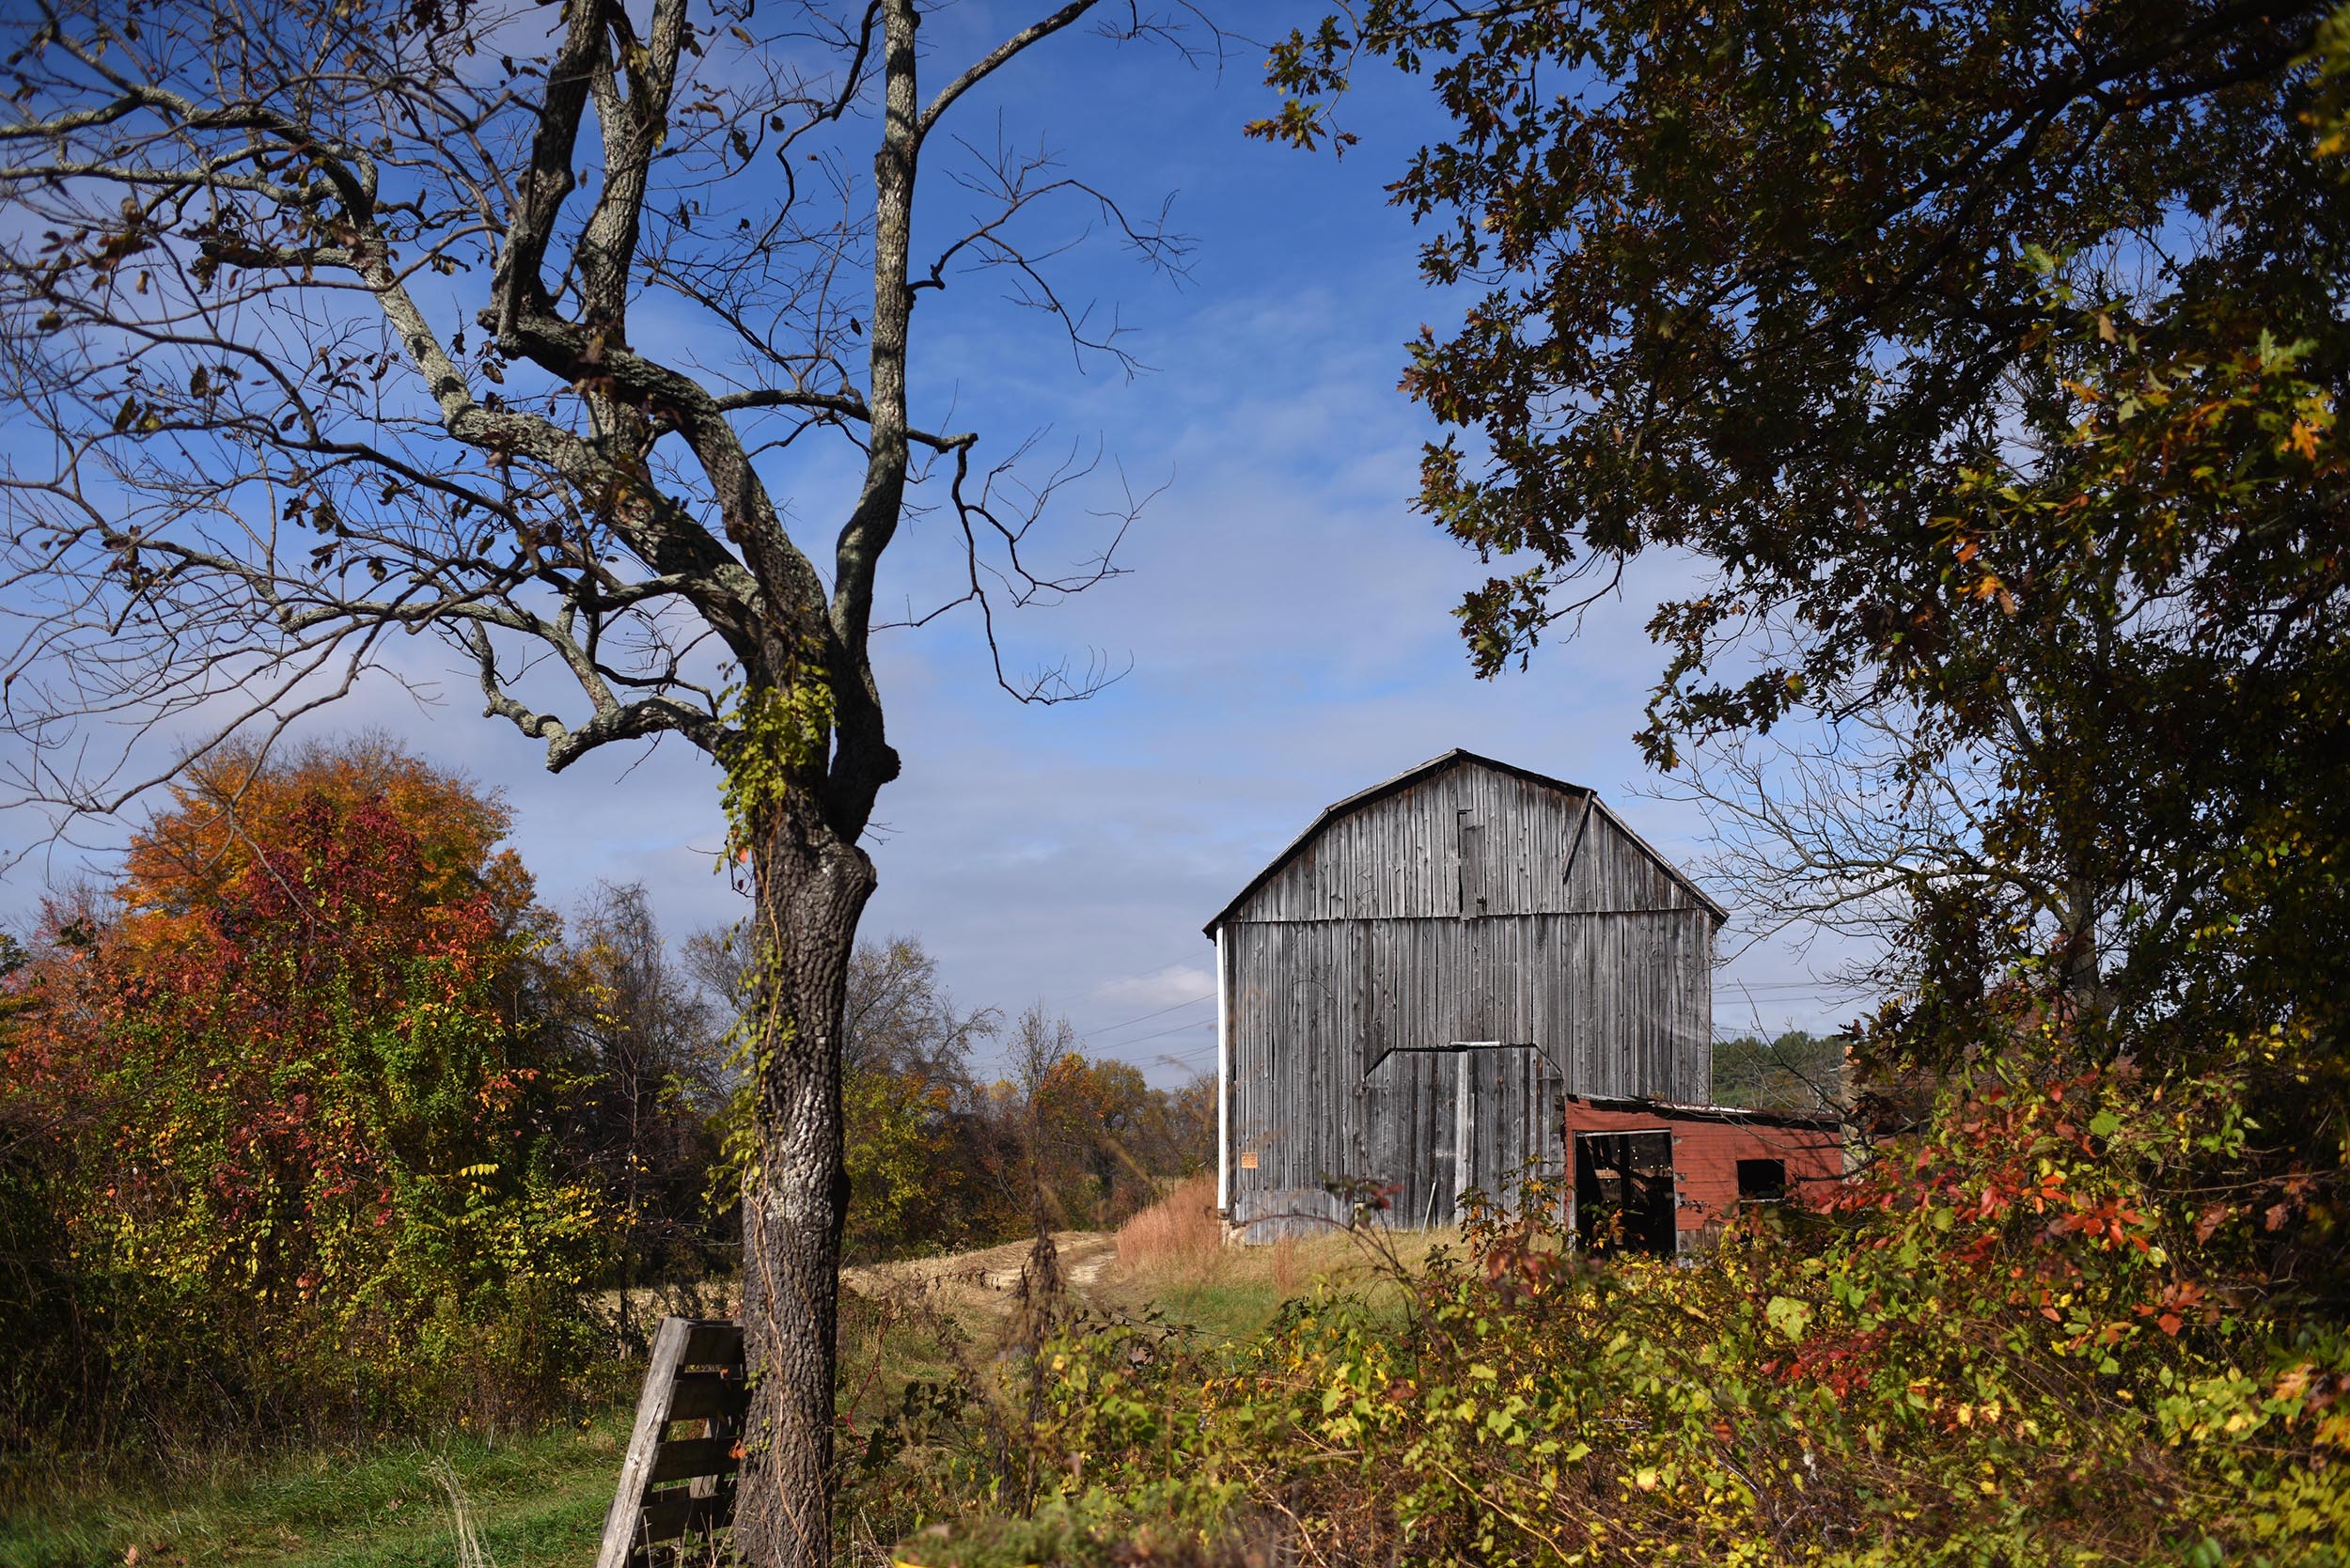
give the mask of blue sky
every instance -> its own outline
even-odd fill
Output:
[[[1063,604],[1020,612],[1002,624],[1014,666],[1097,654],[1128,673],[1089,702],[1025,709],[996,689],[971,617],[884,635],[876,659],[904,776],[883,795],[872,848],[882,878],[866,930],[919,935],[963,1003],[1014,1011],[1036,999],[1071,1018],[1094,1050],[1140,1062],[1164,1083],[1213,1063],[1213,1011],[1202,922],[1326,803],[1456,745],[1596,787],[1667,854],[1694,858],[1703,825],[1685,807],[1635,796],[1645,776],[1630,737],[1660,659],[1641,626],[1683,569],[1649,562],[1573,641],[1547,645],[1528,673],[1480,683],[1470,676],[1448,611],[1482,569],[1408,509],[1427,419],[1395,389],[1405,340],[1450,308],[1417,281],[1410,226],[1381,194],[1432,122],[1419,86],[1385,82],[1354,111],[1362,142],[1341,162],[1246,142],[1239,127],[1272,103],[1245,44],[1220,77],[1153,50],[1064,35],[959,110],[964,136],[1063,149],[1068,169],[1146,209],[1173,194],[1173,226],[1198,240],[1188,279],[1170,284],[1099,243],[1071,254],[1061,274],[1073,295],[1118,309],[1151,372],[1130,381],[1104,363],[1078,374],[1064,341],[982,274],[925,299],[916,318],[916,415],[982,431],[997,453],[1032,432],[1106,454],[1103,473],[1160,493],[1119,554],[1128,573]],[[517,843],[551,902],[566,906],[598,878],[644,881],[673,933],[732,919],[742,906],[711,867],[721,836],[712,770],[684,745],[596,754],[558,778],[540,770],[538,747],[480,716],[469,677],[434,658],[446,698],[431,707],[384,682],[313,729],[379,727],[505,791],[517,814]],[[1851,1011],[1782,947],[1741,956],[1717,988],[1716,1027],[1829,1024]],[[916,604],[958,567],[956,541],[932,519],[915,523],[885,564],[883,596]],[[813,550],[828,538],[854,476],[842,462],[769,476]],[[924,29],[939,72],[1021,12],[972,3],[940,12]],[[1100,544],[1099,490],[1062,510],[1050,550],[1073,562]],[[0,906],[22,917],[70,855],[22,861],[0,888]],[[948,236],[957,203],[934,163],[923,232]]]

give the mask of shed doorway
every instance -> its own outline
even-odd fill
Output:
[[[1667,1130],[1606,1133],[1577,1132],[1574,1137],[1575,1166],[1575,1231],[1584,1247],[1595,1253],[1623,1250],[1670,1257],[1677,1249],[1676,1200],[1671,1134]]]

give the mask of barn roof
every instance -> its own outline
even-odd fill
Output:
[[[1457,747],[1326,807],[1305,830],[1265,866],[1202,929],[1212,941],[1216,929],[1333,822],[1357,809],[1410,787],[1440,772],[1465,763],[1477,764],[1541,787],[1587,800],[1670,878],[1692,895],[1719,923],[1727,919],[1727,912],[1698,885],[1642,839],[1588,788]]]

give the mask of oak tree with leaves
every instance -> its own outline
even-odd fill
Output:
[[[2350,1149],[2343,775],[2350,750],[2350,477],[2337,415],[2350,372],[2350,216],[2342,117],[2350,16],[2325,3],[2020,0],[1361,0],[1275,47],[1269,71],[1287,102],[1256,133],[1299,146],[1349,145],[1347,89],[1377,61],[1426,78],[1448,122],[1391,189],[1425,232],[1419,269],[1460,312],[1413,343],[1404,385],[1448,430],[1425,453],[1419,507],[1496,569],[1458,609],[1475,666],[1488,676],[1525,660],[1646,556],[1683,552],[1702,570],[1650,625],[1667,656],[1641,740],[1660,766],[1699,765],[1749,911],[1863,928],[1890,953],[1872,978],[1896,998],[1867,1037],[1888,1066],[1942,1071],[1987,1053],[2035,1052],[2046,1073],[2120,1064],[2162,1082],[2215,1071],[2235,1075],[2262,1136],[2164,1179],[2217,1205],[2202,1236],[2241,1238],[2243,1288],[2338,1306],[2350,1287]]]

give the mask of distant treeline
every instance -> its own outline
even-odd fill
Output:
[[[1753,1109],[1806,1111],[1836,1107],[1845,1097],[1845,1040],[1790,1029],[1767,1040],[1751,1033],[1715,1043],[1711,1094],[1716,1105]]]
[[[540,902],[495,796],[379,740],[272,760],[230,754],[196,767],[131,845],[113,878],[54,893],[30,940],[0,939],[0,1300],[10,1352],[0,1367],[0,1460],[137,1442],[514,1419],[556,1408],[642,1326],[645,1287],[725,1282],[737,1266],[733,1139],[743,1074],[729,1045],[739,964],[724,931],[666,941],[639,887],[602,887],[565,919]],[[856,953],[848,1016],[849,1253],[859,1260],[1011,1239],[1034,1227],[1114,1225],[1208,1157],[1211,1093],[1152,1090],[1131,1065],[1089,1059],[1066,1024],[1032,1010],[1010,1031],[1010,1078],[986,1083],[972,1072],[973,1048],[1006,1033],[994,1011],[959,1011],[917,941],[894,937]]]

